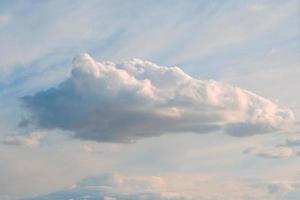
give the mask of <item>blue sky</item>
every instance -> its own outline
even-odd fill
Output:
[[[97,1],[9,1],[1,0],[0,5],[0,176],[0,199],[46,199],[83,198],[89,191],[91,177],[98,177],[98,186],[111,189],[90,191],[90,195],[105,199],[140,199],[141,195],[154,199],[294,199],[300,193],[299,172],[299,124],[300,106],[299,83],[300,33],[299,4],[298,0],[276,1],[197,1],[193,0],[181,1],[107,1],[103,0]],[[261,129],[258,134],[246,134],[247,131],[261,127],[252,114],[247,113],[251,127],[238,129],[238,134],[246,137],[233,137],[225,123],[243,121],[244,117],[233,114],[231,118],[216,108],[190,102],[182,104],[181,95],[203,94],[201,89],[188,93],[190,87],[176,87],[184,78],[174,65],[192,77],[192,83],[196,84],[196,79],[218,81],[222,83],[204,82],[205,87],[221,89],[229,96],[236,92],[235,87],[239,87],[270,100],[270,104],[261,102],[260,98],[252,97],[256,103],[254,107],[255,111],[262,110],[273,128]],[[107,74],[107,79],[112,81],[97,82],[96,71],[90,72],[88,82],[81,82],[86,75],[81,70],[92,70],[96,60],[109,70],[111,66],[103,61],[111,61],[116,68],[124,70],[138,80],[128,83],[114,74]],[[157,72],[144,76],[151,84],[130,73],[130,65],[149,68],[146,59],[177,77],[163,76]],[[90,109],[100,107],[99,99],[124,109],[143,108],[147,115],[114,111],[109,107],[90,118]],[[278,123],[277,108],[280,112],[291,111],[296,117],[289,126],[282,128],[281,123],[288,121],[286,116]],[[152,111],[162,114],[179,114],[184,111],[189,114],[176,122],[165,118],[154,118]],[[65,80],[91,86],[89,93],[60,85]],[[119,81],[123,84],[115,86],[124,92],[115,100],[102,86],[109,86]],[[156,107],[158,100],[153,97],[167,98],[171,89],[181,94],[176,99],[166,101],[165,107]],[[79,102],[67,96],[76,94],[89,100],[76,111],[69,106]],[[208,134],[196,134],[200,130],[208,130],[204,120],[211,119],[218,128]],[[99,132],[105,125],[107,111],[112,120],[113,128],[102,129],[112,134],[108,137]],[[62,98],[60,90],[68,102],[57,106],[51,99]],[[85,123],[79,127],[73,124],[78,119],[62,115],[69,112]],[[171,185],[179,180],[193,183],[186,188],[182,185]],[[236,193],[236,196],[215,196],[216,193]],[[198,109],[216,115],[191,113]],[[243,111],[235,110],[224,102],[226,111]],[[30,123],[30,116],[37,117],[38,123]],[[94,124],[93,119],[101,119],[104,125]],[[199,180],[189,176],[199,177],[202,190],[196,187]],[[133,141],[128,144],[119,142],[128,138]],[[241,99],[232,97],[234,103],[240,103]],[[89,57],[77,57],[83,53],[88,53]],[[33,99],[24,101],[24,95]],[[86,184],[80,184],[83,180],[88,180]],[[143,136],[135,135],[143,131]],[[160,125],[152,127],[153,122]],[[133,183],[133,188],[126,182]],[[42,115],[40,109],[46,110]],[[76,57],[78,62],[71,61]],[[52,114],[57,121],[51,119]],[[128,119],[120,117],[128,115]],[[77,77],[73,72],[77,70]],[[222,184],[230,186],[224,188]],[[130,122],[133,128],[129,129]],[[157,189],[163,187],[164,191]]]

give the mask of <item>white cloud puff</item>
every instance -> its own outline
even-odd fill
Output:
[[[272,158],[288,158],[294,156],[294,152],[293,149],[286,147],[253,147],[245,150],[244,153],[249,154],[255,155],[263,157]]]
[[[293,112],[288,109],[283,109],[271,101],[246,90],[213,80],[205,81],[196,79],[186,74],[179,67],[167,67],[159,66],[150,62],[135,59],[118,64],[110,62],[97,62],[86,53],[74,59],[71,75],[57,87],[46,90],[30,96],[26,96],[22,98],[23,103],[29,110],[32,116],[31,120],[41,129],[61,129],[74,132],[74,136],[81,139],[109,142],[128,142],[141,138],[161,135],[167,133],[185,132],[206,133],[218,130],[223,130],[229,134],[239,137],[270,132],[282,129],[294,120]]]

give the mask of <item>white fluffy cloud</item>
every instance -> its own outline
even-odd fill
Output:
[[[294,152],[293,149],[286,147],[252,147],[254,148],[249,148],[244,151],[244,153],[249,154],[265,157],[272,158],[288,158],[294,156]]]
[[[22,146],[26,146],[35,147],[39,145],[41,140],[46,136],[46,133],[42,132],[35,132],[28,135],[17,135],[9,136],[2,140],[1,142],[2,144],[11,145]]]
[[[223,83],[211,80],[207,81],[198,80],[186,74],[179,67],[162,67],[147,61],[135,59],[118,64],[110,62],[98,63],[86,53],[74,59],[72,72],[70,76],[56,88],[51,88],[33,95],[23,97],[22,101],[31,113],[31,120],[41,129],[53,129],[57,128],[74,132],[75,137],[89,140],[119,142],[129,142],[136,139],[160,135],[166,133],[187,132],[206,133],[222,129],[229,134],[236,136],[244,136],[275,131],[282,129],[294,120],[293,112],[288,109],[283,109],[271,101],[246,90]]]

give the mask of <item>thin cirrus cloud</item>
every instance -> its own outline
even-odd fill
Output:
[[[267,158],[288,158],[294,156],[295,154],[293,150],[293,149],[286,147],[251,147],[253,148],[248,148],[245,150],[244,151],[245,154],[250,154]]]
[[[231,135],[240,137],[271,132],[281,130],[294,121],[293,111],[287,109],[283,109],[271,101],[246,90],[223,83],[211,80],[207,81],[195,79],[185,73],[179,67],[165,67],[146,61],[135,59],[118,64],[110,62],[97,62],[86,53],[73,59],[73,68],[69,77],[56,87],[28,96],[21,97],[22,102],[30,112],[30,121],[41,129],[61,129],[73,132],[76,138],[101,142],[130,142],[136,139],[156,136],[168,133],[193,132],[198,133],[206,133],[221,130]]]

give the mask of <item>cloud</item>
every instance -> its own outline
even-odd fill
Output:
[[[243,152],[246,154],[250,154],[259,156],[269,158],[288,158],[294,156],[294,152],[293,149],[285,147],[251,147],[253,148],[248,148]]]
[[[268,188],[269,192],[273,194],[274,193],[286,193],[293,190],[294,188],[293,183],[289,181],[280,181],[278,182],[279,181],[271,183],[268,186]]]
[[[94,150],[91,146],[86,144],[86,145],[83,146],[83,150],[88,153],[92,153]]]
[[[84,179],[68,190],[66,190],[36,197],[30,200],[40,199],[38,200],[63,199],[88,199],[92,200],[97,199],[112,200],[116,199],[129,200],[186,200],[197,200],[201,199],[205,200],[214,199],[220,199],[224,200],[237,199],[243,200],[244,199],[279,199],[276,197],[283,197],[292,191],[297,190],[294,186],[294,183],[290,181],[272,181],[256,179],[250,180],[252,181],[235,179],[233,180],[225,179],[226,181],[218,176],[218,179],[213,176],[187,175],[175,176],[177,175],[159,176],[129,176],[113,173],[115,174],[105,174]]]
[[[22,146],[26,146],[35,147],[39,146],[40,142],[46,135],[46,133],[42,132],[35,132],[28,135],[15,135],[6,137],[5,139],[1,141],[2,144],[11,145]]]
[[[42,91],[30,96],[23,96],[22,101],[31,114],[31,121],[40,129],[61,129],[74,132],[74,137],[82,139],[103,142],[128,142],[141,138],[156,136],[167,133],[189,132],[204,133],[223,130],[229,134],[240,137],[256,134],[260,134],[284,129],[288,124],[294,121],[292,110],[280,108],[274,103],[249,91],[223,83],[211,80],[207,81],[198,80],[186,74],[179,67],[167,67],[159,66],[150,62],[135,59],[118,64],[110,62],[98,63],[86,53],[73,59],[73,68],[70,76],[57,87]]]
[[[88,144],[84,144],[82,148],[84,152],[92,154],[101,154],[104,152],[96,149],[92,146]]]
[[[277,147],[296,147],[300,146],[300,138],[298,137],[294,137],[296,136],[288,138],[287,138],[284,143],[278,144]]]
[[[0,28],[1,28],[10,23],[12,16],[8,14],[4,14],[6,15],[0,15]]]
[[[297,193],[299,195],[300,189],[298,185],[298,179],[293,180],[288,179],[270,180],[266,180],[254,178],[255,179],[245,179],[244,182],[247,182],[250,187],[255,188],[262,188],[266,194],[269,194],[269,197],[266,199],[295,199],[290,197]],[[264,199],[267,197],[265,196],[266,197],[262,199]]]
[[[286,146],[300,146],[300,138],[298,137],[294,137],[292,138],[288,138],[285,143]]]

